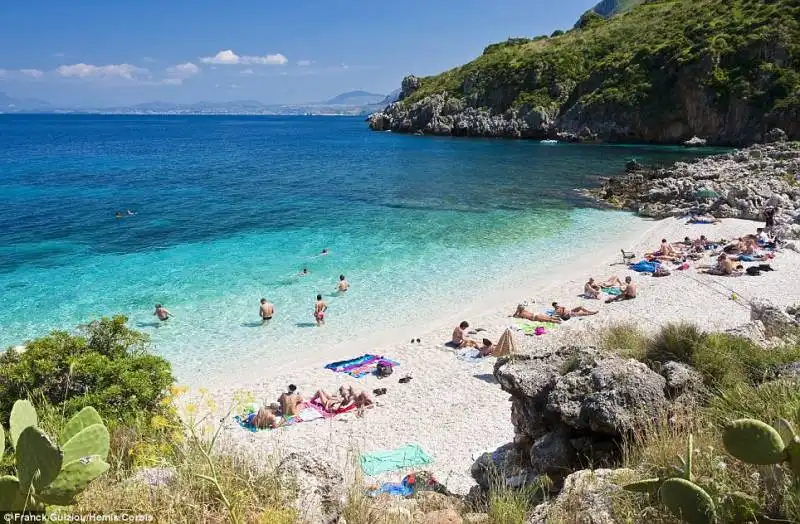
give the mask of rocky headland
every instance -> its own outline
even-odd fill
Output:
[[[788,142],[781,140],[785,135],[778,129],[769,134],[776,142],[756,145],[726,154],[707,157],[691,163],[679,162],[666,169],[649,169],[631,161],[624,176],[603,179],[600,189],[588,191],[592,195],[615,207],[634,211],[643,216],[657,218],[686,216],[692,214],[710,214],[718,218],[738,218],[762,221],[765,208],[775,208],[779,236],[783,238],[800,238],[800,142]]]
[[[800,99],[798,95],[798,64],[800,60],[800,16],[796,3],[786,0],[738,3],[715,0],[661,2],[628,2],[624,11],[609,10],[609,19],[593,12],[581,18],[575,28],[533,38],[514,38],[487,47],[481,56],[467,64],[432,77],[406,76],[398,101],[369,116],[369,127],[377,131],[438,135],[621,142],[682,143],[696,137],[710,144],[742,146],[763,141],[769,129],[780,127],[792,139],[800,139]]]

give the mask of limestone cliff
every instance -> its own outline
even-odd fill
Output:
[[[400,132],[463,136],[668,143],[679,143],[698,135],[712,144],[738,145],[761,141],[765,133],[776,126],[784,130],[790,139],[800,139],[800,0],[652,0],[609,19],[591,18],[581,27],[555,36],[513,40],[491,45],[474,61],[434,77],[405,77],[398,101],[368,118],[371,129]]]

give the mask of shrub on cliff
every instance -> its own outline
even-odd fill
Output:
[[[77,334],[58,331],[26,343],[25,351],[10,349],[0,355],[0,412],[8,416],[14,399],[34,397],[60,408],[67,417],[87,406],[94,406],[109,423],[132,421],[143,413],[152,413],[161,410],[160,404],[173,380],[170,364],[164,359],[147,352],[148,336],[128,328],[126,316],[99,319],[81,328]]]

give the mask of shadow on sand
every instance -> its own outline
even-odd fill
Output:
[[[496,384],[498,383],[496,379],[493,374],[477,374],[473,376],[475,378],[491,384]]]

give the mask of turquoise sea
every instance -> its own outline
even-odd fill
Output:
[[[513,268],[554,264],[567,253],[611,237],[627,224],[628,214],[595,209],[574,190],[620,171],[628,158],[664,163],[706,152],[650,146],[546,145],[533,142],[419,137],[370,132],[361,119],[320,117],[209,117],[0,115],[0,347],[14,346],[54,329],[70,329],[99,316],[123,312],[135,327],[152,335],[154,350],[171,360],[180,379],[189,380],[219,372],[233,361],[268,363],[313,353],[370,332],[427,322],[471,300]],[[327,326],[314,328],[312,309],[316,293],[323,293],[330,306]],[[269,326],[261,326],[257,314],[261,296],[275,303],[278,314]],[[163,303],[175,317],[160,324],[151,313],[156,302]],[[345,297],[333,293],[339,274],[345,274],[353,286]],[[114,212],[131,209],[135,215],[117,219]],[[312,272],[307,277],[295,276],[305,266]]]

